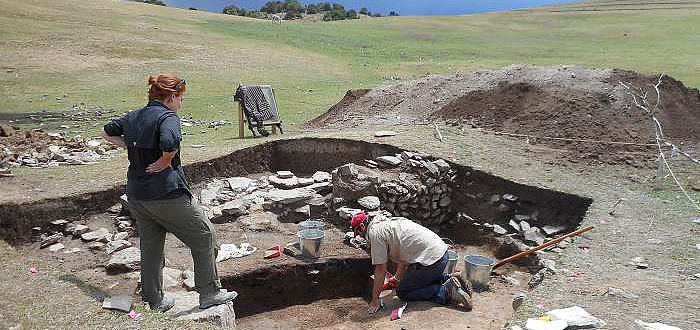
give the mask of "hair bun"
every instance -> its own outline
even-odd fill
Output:
[[[148,80],[148,84],[151,85],[157,85],[158,81],[158,76],[149,76]]]

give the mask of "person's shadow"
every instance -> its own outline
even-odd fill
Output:
[[[96,301],[101,302],[107,297],[112,296],[107,292],[100,288],[86,282],[76,276],[72,274],[64,274],[59,277],[59,280],[64,282],[73,284],[77,287],[87,295]]]

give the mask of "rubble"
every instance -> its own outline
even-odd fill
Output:
[[[11,176],[11,168],[22,166],[37,168],[44,168],[57,166],[78,165],[90,164],[103,159],[109,159],[117,151],[117,147],[110,144],[101,143],[100,138],[87,139],[77,136],[70,138],[59,132],[52,132],[46,133],[42,129],[27,131],[5,131],[6,135],[0,143],[0,176]]]

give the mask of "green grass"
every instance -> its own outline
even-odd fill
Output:
[[[146,75],[162,72],[172,72],[186,76],[189,85],[184,112],[206,120],[234,119],[230,97],[238,82],[272,84],[276,89],[283,117],[287,123],[299,123],[317,116],[342,97],[346,90],[388,83],[386,77],[414,78],[429,73],[446,73],[486,68],[497,68],[514,63],[545,65],[572,64],[589,67],[624,68],[649,73],[663,71],[694,87],[700,86],[700,63],[695,55],[700,53],[700,36],[695,32],[700,15],[700,9],[552,13],[544,10],[522,11],[466,16],[398,17],[324,23],[294,22],[277,25],[264,21],[126,2],[61,0],[36,0],[22,1],[0,0],[0,56],[4,59],[0,67],[0,96],[3,101],[0,111],[17,113],[64,110],[75,104],[99,105],[124,112],[144,104]]]

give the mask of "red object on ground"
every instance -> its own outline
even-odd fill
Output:
[[[398,287],[398,282],[392,274],[388,272],[386,272],[385,280],[384,281],[383,290],[392,290]]]
[[[265,259],[269,259],[279,257],[281,254],[281,247],[278,245],[276,245],[266,250],[264,256]]]

